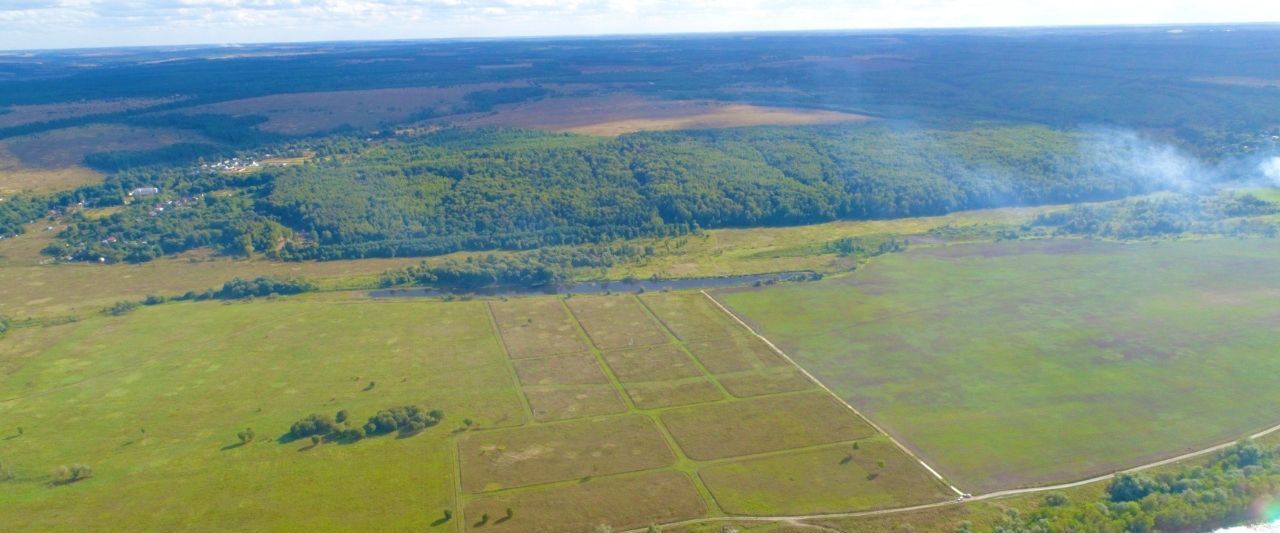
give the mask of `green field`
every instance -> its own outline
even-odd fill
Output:
[[[235,304],[176,304],[142,309],[120,318],[97,317],[51,329],[23,328],[2,342],[21,341],[27,350],[0,352],[7,364],[0,386],[0,459],[16,469],[17,479],[0,485],[0,523],[11,530],[172,530],[198,523],[214,529],[426,529],[442,510],[455,507],[451,430],[469,417],[482,427],[522,424],[526,417],[502,351],[480,303],[320,303],[292,300]],[[307,415],[347,409],[360,423],[380,409],[414,403],[445,411],[445,423],[410,438],[378,437],[347,445],[276,442],[292,422]],[[91,479],[64,486],[50,486],[50,472],[60,464],[88,463],[96,473]],[[253,427],[258,439],[238,447],[236,432]]]
[[[1129,244],[1059,240],[950,246],[881,257],[853,275],[817,283],[722,291],[716,294],[819,379],[913,449],[961,489],[975,493],[1084,478],[1233,439],[1278,422],[1274,407],[1280,396],[1273,378],[1280,369],[1275,348],[1280,342],[1280,244],[1270,240],[1214,240]]]

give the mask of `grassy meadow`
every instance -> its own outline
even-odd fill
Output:
[[[913,449],[961,489],[974,493],[1081,479],[1233,439],[1276,423],[1272,407],[1280,398],[1273,379],[1280,368],[1274,349],[1280,342],[1280,268],[1280,244],[1270,240],[1217,240],[1124,244],[1076,240],[1034,241],[948,246],[883,256],[854,274],[815,283],[720,291],[717,297],[750,320],[810,372]]]
[[[0,523],[21,530],[167,530],[198,522],[212,529],[296,530],[585,531],[605,522],[621,530],[664,522],[762,512],[792,513],[835,506],[861,509],[946,499],[945,488],[827,393],[783,366],[715,373],[705,362],[725,355],[703,349],[718,340],[732,347],[744,339],[741,328],[699,293],[528,298],[482,301],[370,300],[357,293],[327,292],[296,297],[147,306],[115,318],[96,313],[69,323],[21,325],[0,339],[0,465],[14,477],[0,481]],[[311,414],[349,410],[354,427],[382,409],[405,405],[443,410],[445,421],[411,436],[383,435],[358,440],[287,438],[292,423]],[[771,488],[770,478],[753,476],[755,464],[770,476],[777,469],[825,473],[824,491]],[[60,465],[89,464],[94,475],[71,483],[56,482]],[[257,438],[241,444],[238,433],[252,427]],[[693,348],[677,338],[676,330],[699,340]]]

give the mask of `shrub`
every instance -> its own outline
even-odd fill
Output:
[[[141,305],[137,302],[129,301],[121,301],[103,310],[104,314],[112,316],[121,316],[130,313],[136,309]]]
[[[295,439],[303,438],[315,435],[323,436],[340,430],[341,428],[333,418],[318,414],[313,414],[294,423],[291,427],[289,432],[289,436]]]
[[[90,466],[83,464],[74,464],[69,467],[64,465],[57,467],[54,471],[53,475],[55,484],[67,484],[76,482],[93,477],[93,472]]]

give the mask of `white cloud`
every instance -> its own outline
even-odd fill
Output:
[[[1167,0],[1159,3],[1142,0],[977,0],[963,1],[929,0],[347,0],[0,0],[0,49],[105,45],[291,41],[295,40],[404,38],[760,30],[1168,23],[1280,21],[1280,3],[1251,0]]]

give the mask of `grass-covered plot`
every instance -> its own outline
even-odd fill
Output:
[[[540,421],[555,421],[625,412],[627,407],[613,387],[608,385],[564,387],[525,387],[524,392],[530,405],[534,419]]]
[[[660,523],[700,517],[706,512],[706,507],[690,479],[682,473],[668,471],[647,473],[604,479],[595,479],[558,486],[506,493],[474,499],[466,507],[466,526],[469,531],[520,532],[589,532],[605,524],[618,531]]]
[[[727,317],[715,304],[700,292],[677,292],[671,293],[646,294],[640,298],[678,338],[686,342],[702,339],[714,339],[747,333],[741,326]]]
[[[925,249],[880,258],[852,276],[815,283],[721,292],[718,297],[749,319],[806,369],[908,445],[962,489],[974,492],[1079,479],[1231,440],[1280,421],[1274,407],[1280,399],[1276,378],[1280,373],[1280,244],[1267,240],[1212,240],[1125,245],[1084,241],[1013,242]]]
[[[641,409],[649,409],[680,406],[699,403],[712,402],[725,397],[713,383],[703,378],[693,378],[684,380],[631,384],[626,386],[626,392],[636,406]]]
[[[463,490],[478,492],[656,468],[670,465],[675,459],[658,429],[648,418],[639,415],[599,420],[588,420],[470,434],[460,445]]]
[[[686,407],[664,412],[661,419],[686,454],[694,460],[709,460],[797,448],[868,437],[874,434],[874,429],[824,392],[814,392]]]
[[[842,512],[907,506],[940,501],[955,495],[913,459],[904,454],[884,437],[857,441],[857,445],[842,443],[816,449],[721,463],[700,469],[699,475],[725,511],[732,514],[755,515],[780,515]]]
[[[468,419],[483,429],[526,422],[515,381],[481,303],[335,303],[296,299],[278,302],[169,304],[142,308],[122,317],[98,316],[49,329],[20,328],[0,342],[0,369],[0,456],[17,477],[0,485],[0,530],[177,530],[197,524],[214,529],[368,529],[424,530],[445,509],[456,508],[452,431]],[[314,413],[329,416],[346,409],[355,428],[381,410],[417,404],[443,411],[443,422],[410,437],[376,436],[348,444],[279,439],[297,421]],[[58,485],[51,474],[61,465],[90,465],[93,477]],[[243,445],[238,435],[252,428],[254,437]],[[20,342],[21,350],[9,351],[10,341]]]
[[[569,385],[606,384],[609,380],[601,370],[595,358],[590,355],[569,355],[515,360],[514,365],[521,384],[526,386],[545,385]]]
[[[676,345],[664,344],[617,350],[607,351],[601,355],[621,382],[640,382],[669,380],[701,376],[702,372],[688,355]]]
[[[574,297],[565,301],[598,349],[606,350],[666,343],[669,339],[659,324],[654,321],[634,296],[626,295],[608,296]]]
[[[508,351],[513,358],[520,358],[585,352],[587,347],[574,322],[558,298],[523,298],[489,303],[490,307]]]

